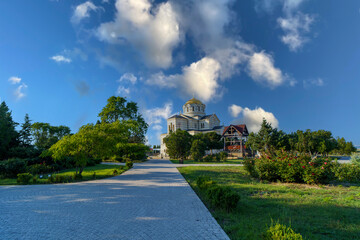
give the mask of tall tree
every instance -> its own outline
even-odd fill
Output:
[[[163,139],[166,145],[167,150],[166,150],[170,157],[176,159],[180,159],[180,162],[183,163],[184,159],[189,156],[192,142],[192,137],[187,131],[183,130],[178,130],[175,132],[173,132]]]
[[[69,127],[61,125],[59,126],[52,126],[48,123],[36,122],[31,125],[31,129],[33,137],[34,137],[35,145],[38,149],[47,149],[49,148],[58,141],[65,136],[70,134],[71,131]]]
[[[190,151],[192,159],[196,161],[198,161],[202,159],[205,154],[206,146],[206,144],[200,139],[196,139],[192,142]]]
[[[133,120],[138,123],[138,128],[135,129],[131,137],[130,141],[136,143],[143,143],[145,140],[145,135],[148,129],[148,125],[145,121],[141,114],[138,112],[138,108],[137,103],[133,102],[127,102],[126,98],[112,96],[107,100],[107,104],[97,116],[101,118],[101,122],[110,123],[120,120],[120,121]]]
[[[32,141],[31,132],[31,121],[28,114],[26,114],[24,119],[24,123],[22,124],[21,125],[21,131],[20,129],[19,136],[20,144],[25,147],[29,147],[30,146]]]
[[[221,137],[221,135],[220,135],[215,132],[210,132],[205,134],[204,133],[204,138],[203,138],[208,150],[210,150],[212,155],[212,150],[215,149],[222,149],[223,147],[223,142],[220,141]]]
[[[0,105],[0,160],[2,160],[8,157],[8,153],[10,148],[15,147],[18,145],[18,134],[15,128],[18,124],[19,123],[14,122],[11,115],[11,112],[5,102],[3,101]]]

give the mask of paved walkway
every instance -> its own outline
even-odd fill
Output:
[[[159,239],[163,240],[172,239],[229,239],[178,171],[176,165],[167,160],[151,160],[140,164],[135,164],[134,168],[119,176],[107,179],[70,184],[16,186],[0,186],[0,239],[130,239]]]

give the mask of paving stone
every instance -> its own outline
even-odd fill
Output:
[[[152,239],[156,240],[177,239],[229,239],[204,205],[178,171],[176,165],[167,160],[154,160],[139,164],[135,164],[133,168],[119,176],[101,180],[67,184],[15,186],[0,186],[0,239],[126,239],[133,240]]]

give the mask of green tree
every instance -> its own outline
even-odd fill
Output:
[[[14,122],[11,115],[11,112],[5,102],[3,101],[0,105],[0,160],[6,159],[9,155],[9,150],[10,148],[18,146],[18,133],[15,129],[15,127],[19,124],[15,122]]]
[[[119,120],[111,123],[89,124],[82,126],[76,134],[64,136],[64,137],[53,145],[44,155],[51,155],[56,161],[60,161],[67,157],[73,157],[76,165],[76,173],[81,175],[82,171],[91,158],[102,159],[106,159],[115,155],[117,151],[117,146],[121,143],[128,143],[131,134],[134,129],[138,127],[136,121],[130,120],[120,122]]]
[[[29,147],[30,146],[32,142],[31,131],[31,121],[29,118],[28,114],[26,114],[24,119],[24,123],[22,124],[21,125],[21,131],[20,129],[19,136],[20,144],[25,147]]]
[[[31,131],[34,138],[35,144],[35,145],[38,149],[42,149],[44,150],[49,148],[54,144],[65,136],[69,135],[71,131],[69,127],[61,125],[59,126],[52,126],[48,123],[36,122],[31,125]]]
[[[130,141],[136,143],[144,143],[145,139],[145,135],[148,129],[148,125],[145,121],[141,114],[138,112],[138,108],[137,103],[133,102],[127,102],[126,98],[112,96],[107,100],[107,104],[97,116],[101,118],[101,122],[110,123],[114,122],[118,120],[122,121],[129,120],[133,120],[138,122],[138,128],[133,131]]]
[[[196,161],[200,161],[203,157],[205,154],[206,147],[207,147],[205,143],[200,139],[194,139],[191,145],[190,153],[192,158]]]
[[[184,159],[189,156],[191,147],[192,140],[192,136],[186,131],[182,130],[177,130],[176,132],[172,132],[166,137],[164,139],[165,145],[166,143],[167,152],[171,158],[178,159],[182,160],[179,162],[183,163]]]
[[[221,137],[221,135],[220,135],[215,132],[208,132],[210,133],[205,133],[203,137],[203,140],[206,145],[207,149],[211,151],[211,156],[212,154],[212,150],[215,149],[222,149],[223,147],[223,142],[220,141]]]
[[[277,129],[273,129],[270,123],[267,122],[264,118],[260,129],[258,133],[250,133],[246,144],[248,147],[249,145],[252,150],[257,150],[261,152],[265,152],[267,151],[272,152],[277,149],[279,148],[279,136],[284,134],[281,132],[279,133]]]

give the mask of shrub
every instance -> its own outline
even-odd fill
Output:
[[[338,164],[338,165],[334,170],[335,177],[338,181],[343,182],[345,181],[350,182],[360,182],[360,166],[351,164]]]
[[[17,183],[24,184],[28,184],[33,177],[30,173],[19,173],[21,174],[17,174]]]
[[[229,212],[235,209],[240,199],[240,197],[235,191],[228,187],[222,187],[217,185],[213,185],[215,186],[208,188],[207,193],[206,192],[207,197],[210,201],[212,206],[218,208],[225,210]]]
[[[259,176],[256,170],[255,169],[255,160],[253,159],[244,159],[244,165],[245,169],[250,175],[251,176],[255,178],[258,178]]]
[[[206,155],[203,160],[206,162],[212,162],[213,160],[213,156],[211,155]]]
[[[28,167],[28,171],[32,174],[34,175],[37,174],[41,174],[53,172],[53,167],[49,166],[45,164],[39,163],[41,164],[35,164]]]
[[[129,169],[133,167],[133,162],[129,160],[127,160],[125,166]]]
[[[301,240],[303,239],[301,235],[302,234],[297,233],[290,227],[277,223],[274,226],[273,222],[271,227],[270,225],[270,227],[263,236],[263,239],[266,240]]]
[[[73,175],[73,179],[76,180],[82,180],[82,178],[83,178],[81,174],[78,173],[74,173]]]
[[[216,184],[216,182],[211,180],[211,178],[207,176],[199,176],[198,178],[197,176],[196,183],[199,188],[199,189],[203,190],[208,188]]]
[[[218,153],[214,155],[214,157],[215,161],[219,162],[221,158],[220,159],[220,154]]]
[[[113,173],[114,177],[116,175],[118,175],[118,171],[115,169],[114,168]]]
[[[37,177],[35,175],[32,180],[32,183],[36,184],[38,181]]]
[[[96,172],[93,172],[92,178],[95,179],[96,179]]]
[[[351,158],[351,162],[352,164],[360,166],[360,153],[352,153]]]
[[[50,175],[47,180],[48,183],[54,183],[55,181],[54,177],[51,175]]]
[[[10,159],[5,161],[3,161],[4,166],[2,168],[3,173],[0,173],[5,176],[3,177],[16,178],[17,176],[17,174],[26,172],[26,168],[27,164],[26,160],[15,158],[14,159]]]
[[[222,161],[226,161],[228,156],[228,153],[224,151],[223,151],[219,153],[220,159]]]

